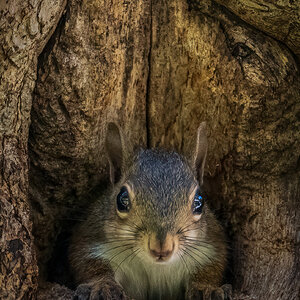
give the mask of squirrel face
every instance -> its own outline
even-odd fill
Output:
[[[185,253],[184,244],[188,241],[205,239],[206,226],[205,213],[204,201],[199,182],[202,182],[203,170],[200,169],[204,164],[207,146],[204,124],[198,134],[197,143],[197,150],[191,162],[198,164],[198,173],[179,153],[156,150],[142,150],[128,163],[122,164],[122,160],[126,160],[122,153],[122,138],[117,128],[111,123],[111,134],[109,138],[114,142],[111,146],[108,142],[108,152],[110,156],[111,178],[116,178],[114,173],[119,173],[118,182],[115,186],[110,203],[113,203],[110,213],[110,218],[105,227],[106,236],[114,236],[126,240],[143,260],[150,263],[167,264],[180,260]],[[117,158],[113,153],[120,144]],[[197,178],[200,174],[201,179]]]
[[[199,185],[191,168],[185,160],[178,154],[174,152],[167,152],[148,150],[142,150],[137,156],[127,175],[125,170],[125,177],[122,181],[121,188],[117,187],[118,194],[114,193],[115,203],[111,216],[115,215],[114,221],[115,223],[114,228],[119,228],[119,233],[132,236],[136,241],[136,245],[145,259],[158,263],[168,263],[180,258],[179,253],[183,239],[198,237],[198,229],[201,224],[201,219],[204,202],[201,194]],[[109,232],[110,225],[106,228]],[[202,224],[203,230],[206,224]]]

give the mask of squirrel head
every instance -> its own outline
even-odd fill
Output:
[[[204,198],[201,188],[203,181],[204,166],[207,152],[206,124],[202,122],[198,129],[194,150],[189,161],[177,153],[160,150],[140,150],[134,155],[129,157],[124,136],[115,123],[109,123],[107,132],[106,145],[110,168],[110,179],[114,186],[110,201],[111,205],[110,215],[105,227],[106,235],[114,238],[127,239],[128,242],[133,240],[132,247],[145,260],[162,264],[167,264],[177,259],[184,251],[183,246],[185,242],[205,237],[207,218],[205,217],[208,213],[204,204]]]

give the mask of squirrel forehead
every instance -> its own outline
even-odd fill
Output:
[[[135,172],[133,177],[129,179],[132,183],[135,192],[141,192],[146,196],[150,197],[153,201],[157,200],[161,203],[172,199],[173,201],[177,198],[181,198],[188,195],[191,188],[197,184],[193,172],[186,161],[176,152],[169,152],[158,150],[143,150],[138,155],[134,165]]]

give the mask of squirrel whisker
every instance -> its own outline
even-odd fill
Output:
[[[188,252],[191,251],[186,248],[181,250],[190,257],[202,268],[203,266],[203,264],[202,264]]]
[[[198,252],[202,255],[204,255],[209,261],[213,263],[213,260],[207,255],[202,251],[199,251],[201,250],[197,248],[190,245],[186,245],[188,249],[189,248],[196,249],[194,250],[198,251],[196,252],[194,251],[190,249],[190,251],[196,255],[200,258],[203,258],[197,253]],[[208,249],[210,248],[207,247],[202,247]]]
[[[190,272],[190,271],[188,267],[186,262],[182,253],[178,252],[178,256],[179,256],[181,262],[183,262],[188,272],[189,274]]]
[[[189,228],[185,230],[180,232],[180,234],[181,234],[191,231],[198,230],[198,228],[201,232],[201,228],[203,230],[202,226],[197,226],[199,227],[195,227]]]
[[[130,259],[129,263],[131,263],[138,254],[139,253],[141,252],[141,249],[138,249],[138,253],[137,251],[134,256]]]
[[[133,241],[137,240],[133,238],[127,239],[129,238],[124,238],[122,239],[118,239],[102,242],[101,241],[101,245],[104,244],[109,244],[117,242],[125,242],[129,241]]]
[[[185,226],[180,228],[177,232],[179,234],[181,234],[187,231],[184,231],[191,226],[194,222],[193,221],[189,223]]]
[[[205,240],[201,239],[195,239],[187,237],[182,237],[178,240],[183,241],[187,241],[192,244],[199,245],[199,244],[201,245],[205,244],[210,245],[212,245],[212,242],[210,241]],[[218,249],[218,245],[214,245],[216,249],[217,247]],[[215,241],[217,240],[216,238]]]
[[[134,257],[136,256],[134,254],[140,249],[137,249],[135,250],[122,260],[121,262],[115,270],[115,273],[117,271],[122,264],[124,262],[130,257],[133,255],[134,255],[133,257]]]
[[[120,245],[116,246],[108,249],[105,251],[100,254],[103,255],[113,250],[121,248],[128,246],[131,246],[135,244],[133,243],[126,243],[128,244]]]
[[[186,237],[182,237],[181,239],[180,237],[180,241],[185,241],[183,242],[187,241],[191,243],[198,244],[204,244],[202,243],[206,244],[211,245],[211,243],[201,239],[194,239]]]
[[[134,247],[132,244],[131,246],[124,249],[118,253],[112,256],[109,260],[109,262],[111,262],[117,257],[121,254],[125,252],[126,251],[133,249]]]
[[[128,232],[132,233],[136,233],[136,231],[127,229],[121,229],[118,227],[112,225],[108,225],[108,227],[112,227],[111,228],[119,230]]]
[[[194,247],[196,246],[209,250],[213,249],[209,247],[203,244],[205,244],[203,241],[203,243],[201,242],[197,243],[185,242],[184,245],[189,246],[196,245],[192,247]],[[207,244],[209,245],[208,242]]]

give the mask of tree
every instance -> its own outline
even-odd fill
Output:
[[[45,1],[1,4],[1,73],[0,135],[1,195],[0,225],[1,241],[0,264],[0,298],[27,299],[36,296],[37,282],[37,265],[33,242],[33,235],[37,251],[41,280],[47,277],[47,262],[51,259],[59,233],[63,234],[66,222],[79,209],[86,206],[98,188],[107,184],[108,170],[103,148],[106,124],[110,121],[118,122],[133,145],[173,148],[187,155],[197,127],[201,121],[206,120],[209,128],[209,148],[205,185],[212,206],[219,211],[228,232],[232,253],[230,264],[237,300],[247,295],[265,299],[296,299],[299,286],[299,244],[296,238],[297,231],[300,167],[299,159],[300,123],[299,38],[295,29],[299,27],[299,4],[290,2],[278,5],[263,2],[257,6],[249,6],[247,1],[211,1],[156,0],[107,2],[103,1]],[[273,18],[265,18],[268,10]]]

